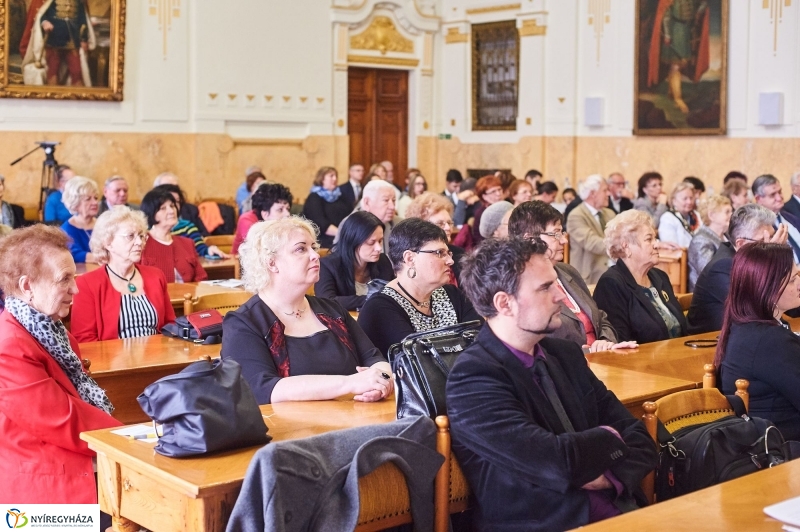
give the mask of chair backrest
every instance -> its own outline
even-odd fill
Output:
[[[569,234],[566,234],[566,242],[564,246],[562,263],[569,264],[570,250],[570,241]]]
[[[687,293],[685,294],[677,294],[676,296],[684,314],[688,313],[689,308],[690,308],[693,296],[693,293]]]
[[[203,310],[212,309],[218,310],[223,317],[228,312],[237,309],[251,298],[253,294],[243,290],[238,291],[200,296],[195,300],[192,299],[192,295],[188,293],[184,295],[184,315],[186,315]]]
[[[469,486],[464,475],[451,451],[451,437],[449,427],[449,420],[447,416],[437,416],[435,420],[438,429],[437,436],[437,451],[445,457],[445,461],[437,474],[435,479],[434,502],[434,531],[439,532],[446,532],[449,528],[449,514],[462,512],[468,509],[470,492]]]
[[[215,245],[222,251],[225,253],[231,253],[234,235],[213,235],[204,237],[204,241],[208,246]]]
[[[318,253],[321,259],[322,258],[328,256],[330,253],[330,249],[328,248],[320,248],[318,251]]]

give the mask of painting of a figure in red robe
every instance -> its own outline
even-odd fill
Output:
[[[726,74],[728,0],[637,0],[637,20],[635,100],[635,133],[652,135],[699,134],[724,134],[726,130]]]
[[[105,99],[96,89],[117,89],[117,69],[121,62],[120,36],[124,28],[123,14],[125,0],[0,0],[0,5],[5,4],[6,17],[4,23],[7,31],[5,77],[0,82],[5,90],[3,96],[44,97],[49,94],[57,94],[62,97]],[[121,99],[121,87],[118,97],[112,96],[107,99]],[[61,87],[60,92],[52,93],[54,87]],[[90,88],[94,90],[80,92]]]

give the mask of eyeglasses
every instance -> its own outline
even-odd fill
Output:
[[[502,188],[495,188],[493,189],[488,190],[483,194],[490,195],[498,194],[502,193]]]
[[[125,241],[130,243],[134,241],[138,237],[143,243],[147,241],[148,237],[148,233],[129,233],[125,234],[120,234],[114,235],[121,238]]]
[[[568,234],[566,231],[556,231],[554,232],[543,232],[539,234],[541,235],[539,236],[544,235],[548,236],[557,240],[561,240],[564,236]]]
[[[452,252],[446,249],[441,248],[434,250],[415,250],[415,253],[423,253],[432,254],[436,255],[439,259],[444,259],[448,256],[452,258],[453,255]]]
[[[446,221],[434,222],[434,226],[435,225],[443,229],[447,228],[445,227],[451,228],[454,226],[454,222],[451,220],[444,220]]]

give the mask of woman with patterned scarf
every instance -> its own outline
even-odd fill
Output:
[[[310,193],[307,198],[302,212],[303,216],[314,222],[319,229],[319,244],[324,248],[331,248],[338,231],[338,227],[344,218],[351,213],[352,207],[342,196],[341,191],[338,187],[338,175],[336,169],[332,167],[321,167],[317,173]]]
[[[79,433],[121,425],[110,414],[114,410],[104,391],[83,371],[77,343],[61,321],[68,315],[77,287],[75,282],[76,268],[67,246],[68,237],[56,227],[37,225],[15,231],[0,241],[0,289],[5,292],[5,312],[0,314],[0,374],[4,375],[0,389],[0,477],[9,489],[0,490],[0,503],[24,503],[93,504],[97,502],[96,482],[92,464],[95,454],[79,437]]]
[[[315,227],[306,220],[296,216],[282,219],[263,221],[253,225],[239,251],[245,288],[257,294],[237,310],[228,313],[224,319],[221,358],[237,361],[260,405],[285,401],[324,400],[350,395],[357,401],[368,402],[377,401],[392,395],[393,387],[390,366],[348,312],[336,301],[308,296],[307,292],[319,279],[320,265]]]

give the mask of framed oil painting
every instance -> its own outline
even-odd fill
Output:
[[[634,135],[707,135],[726,134],[727,37],[728,31],[728,0],[636,0]]]
[[[125,0],[0,0],[0,97],[23,98],[95,100],[122,100],[124,56]]]

